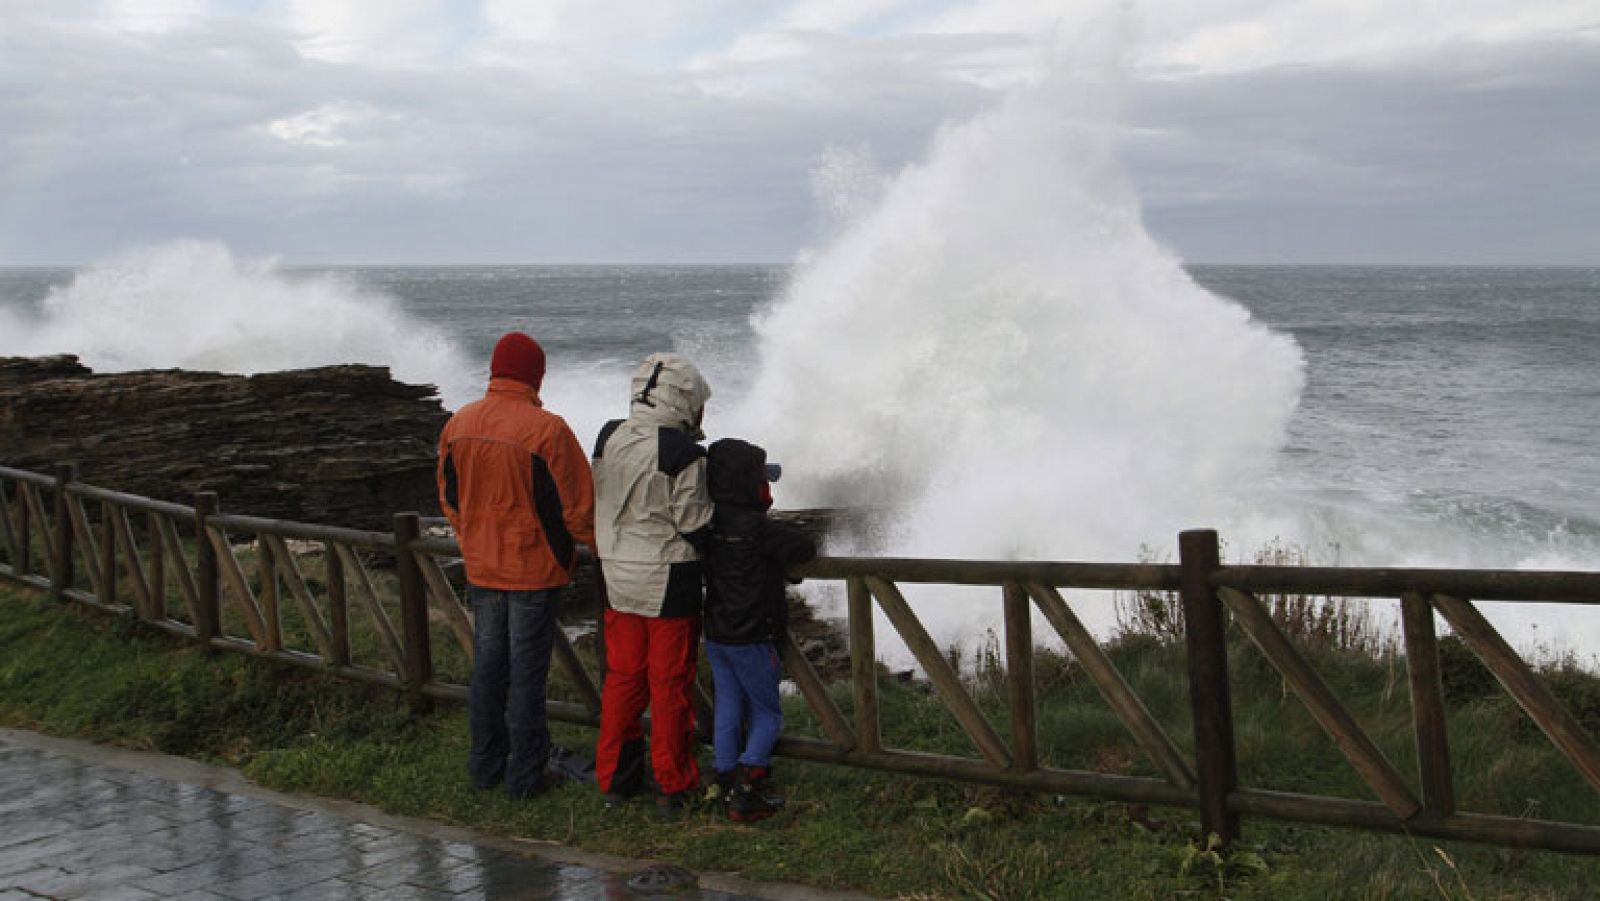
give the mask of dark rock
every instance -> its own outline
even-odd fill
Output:
[[[179,503],[191,503],[195,491],[217,491],[226,512],[369,529],[390,529],[395,511],[438,514],[434,474],[437,437],[447,417],[434,387],[396,383],[384,367],[344,365],[245,376],[172,369],[96,375],[71,356],[0,359],[0,464],[47,473],[59,462],[76,461],[82,482]]]
[[[16,357],[0,357],[0,387],[14,381],[19,383],[51,378],[83,376],[91,374],[91,370],[81,365],[75,355],[56,355],[36,358]]]

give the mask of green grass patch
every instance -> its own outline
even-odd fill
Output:
[[[178,639],[12,589],[0,589],[0,723],[227,763],[269,788],[364,801],[398,814],[423,816],[500,835],[564,843],[591,850],[674,861],[693,868],[899,897],[1331,899],[1468,898],[1593,898],[1600,867],[1593,859],[1248,820],[1242,845],[1226,856],[1198,845],[1194,812],[1035,795],[782,760],[777,771],[790,808],[768,823],[742,827],[703,811],[675,824],[658,823],[651,804],[608,813],[592,787],[566,786],[536,801],[516,803],[469,787],[465,712],[451,709],[414,721],[392,693],[236,654],[205,654]],[[1473,672],[1446,669],[1452,690],[1450,725],[1463,808],[1589,822],[1600,820],[1594,794],[1498,691],[1478,691]],[[1368,798],[1339,754],[1258,656],[1238,645],[1231,649],[1241,768],[1249,785]],[[1040,652],[1041,754],[1052,764],[1139,775],[1153,771],[1072,662]],[[1403,773],[1414,769],[1403,662],[1327,651],[1313,661]],[[1187,696],[1181,647],[1130,638],[1112,648],[1113,659],[1171,734],[1187,744]],[[894,747],[970,755],[973,750],[938,699],[921,685],[885,678],[880,689],[886,737]],[[978,664],[971,679],[980,704],[1004,731],[1005,676]],[[1600,695],[1593,678],[1571,669],[1546,675],[1584,717]],[[592,747],[592,730],[556,725],[556,741],[582,750]],[[791,734],[816,731],[797,698],[790,709]],[[835,685],[835,699],[848,710],[851,693]]]

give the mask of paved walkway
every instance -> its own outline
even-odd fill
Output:
[[[183,760],[0,729],[0,901],[28,898],[141,899],[304,899],[631,899],[626,877],[647,864],[555,847],[539,852],[427,821],[390,817],[365,806],[276,794],[250,784],[236,772]],[[820,893],[794,886],[761,886],[723,877],[703,877],[701,890],[673,897],[714,899],[812,897]],[[714,891],[710,887],[732,888],[737,894]]]

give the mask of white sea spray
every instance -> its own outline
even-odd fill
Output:
[[[309,275],[286,271],[271,260],[240,260],[223,244],[212,241],[177,241],[124,252],[80,269],[68,283],[53,288],[27,316],[13,314],[0,332],[0,355],[77,354],[85,365],[102,372],[169,367],[245,373],[348,363],[386,365],[401,382],[436,384],[448,406],[458,405],[480,391],[471,366],[446,332],[410,317],[394,298],[332,274]]]
[[[1253,321],[1244,307],[1201,289],[1143,226],[1139,201],[1117,159],[1114,76],[1068,71],[1017,90],[995,109],[940,131],[925,159],[892,177],[878,202],[799,266],[786,292],[757,322],[762,368],[735,420],[765,439],[795,475],[788,496],[805,504],[887,504],[906,527],[891,547],[899,553],[992,558],[1126,558],[1150,539],[1227,516],[1273,466],[1302,385],[1302,360],[1294,341]]]

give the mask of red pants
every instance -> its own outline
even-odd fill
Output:
[[[604,611],[604,632],[607,667],[602,693],[601,727],[595,754],[596,780],[602,792],[611,792],[620,761],[627,770],[630,762],[622,759],[629,751],[637,752],[643,735],[641,717],[648,705],[651,716],[651,761],[657,786],[667,795],[699,787],[699,773],[693,750],[694,715],[691,695],[695,677],[701,624],[699,617],[653,618],[608,609]],[[633,789],[619,785],[618,790],[625,793]]]

